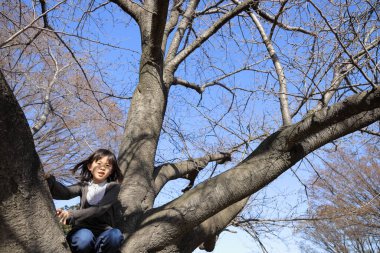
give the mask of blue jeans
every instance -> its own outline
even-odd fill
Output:
[[[90,229],[83,228],[76,231],[67,237],[71,249],[73,253],[94,253],[92,252],[101,253],[113,253],[120,252],[120,248],[123,238],[123,236],[120,230],[115,228],[107,230],[102,233],[96,238]]]

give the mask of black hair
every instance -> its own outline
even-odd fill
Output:
[[[121,182],[123,178],[122,174],[117,162],[116,156],[110,151],[106,149],[98,149],[91,155],[86,159],[77,164],[72,170],[73,175],[77,170],[81,169],[80,174],[81,178],[79,179],[83,182],[84,181],[89,181],[92,179],[92,175],[88,167],[93,161],[97,161],[103,158],[103,157],[107,157],[108,161],[112,166],[112,172],[108,178],[107,179],[108,182],[113,181]]]

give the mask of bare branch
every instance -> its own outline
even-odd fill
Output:
[[[46,16],[49,12],[55,9],[63,3],[67,1],[65,0],[63,0],[55,5],[51,8],[47,10],[32,21],[26,26],[18,31],[5,41],[4,42],[0,44],[0,48],[2,48],[21,34],[25,32],[28,29],[36,22],[41,18]]]
[[[344,213],[329,216],[321,217],[318,216],[314,217],[299,217],[284,219],[266,219],[250,218],[246,218],[240,217],[240,219],[233,222],[232,225],[236,226],[240,226],[245,224],[248,223],[257,223],[255,224],[265,223],[273,225],[280,223],[289,223],[302,222],[321,221],[325,221],[341,219],[342,218],[347,217],[347,215],[353,215],[357,212],[356,208],[355,210],[350,210]]]
[[[357,60],[349,53],[346,47],[343,43],[338,35],[327,19],[324,15],[322,11],[313,1],[309,0],[307,1],[311,3],[311,4],[317,11],[324,21],[336,38],[341,47],[349,58],[350,58],[350,63],[354,65],[368,82],[370,84],[374,87],[375,87],[374,83],[372,81],[362,69],[362,68],[358,66]]]
[[[380,87],[371,91],[365,92],[349,97],[344,101],[331,106],[329,110],[323,109],[317,112],[312,116],[296,124],[287,127],[271,135],[252,153],[242,162],[234,168],[200,184],[177,199],[169,203],[162,208],[157,209],[142,221],[141,227],[122,248],[127,251],[132,246],[130,242],[137,243],[144,243],[132,239],[139,238],[154,228],[159,237],[154,238],[158,240],[151,240],[149,247],[153,248],[165,246],[169,242],[169,238],[175,238],[185,230],[190,229],[196,224],[206,220],[228,206],[251,195],[264,187],[305,156],[328,142],[354,131],[358,130],[380,119]],[[160,223],[159,229],[157,223],[165,218],[173,222]],[[167,233],[158,233],[158,230],[162,230]],[[193,208],[189,209],[189,202]],[[233,188],[231,182],[235,182]],[[218,195],[213,194],[218,191]]]
[[[360,132],[370,134],[371,135],[380,137],[380,132],[377,132],[366,129],[362,129],[361,131],[360,129]]]
[[[224,14],[228,12],[228,7],[229,7],[233,4],[229,3],[223,6],[219,6],[222,2],[223,4],[223,0],[220,0],[214,3],[210,3],[213,5],[207,6],[202,10],[195,13],[196,16],[200,16],[204,15],[220,13],[224,13]]]
[[[95,93],[101,94],[105,96],[104,98],[99,99],[99,101],[101,101],[107,98],[111,98],[109,97],[125,100],[131,100],[132,98],[133,97],[123,96],[122,96],[115,94],[111,91],[111,94],[110,92],[106,92],[104,91],[91,89],[85,88],[82,89],[88,91],[93,91]]]
[[[360,44],[363,48],[363,50],[369,59],[373,64],[376,69],[377,72],[380,72],[380,70],[378,66],[372,57],[370,57],[370,55],[368,51],[366,50],[366,46],[364,44],[369,38],[372,33],[373,32],[368,32],[368,33],[365,39],[364,37],[364,43],[362,40],[358,39],[358,40]],[[355,27],[352,27],[352,30],[356,37],[359,38],[359,34],[357,32]],[[348,17],[349,15],[350,19],[352,19],[354,18],[351,14],[349,7],[347,10]],[[353,24],[354,23],[350,22],[350,25],[353,26]]]
[[[174,85],[181,85],[187,88],[193,89],[194,90],[200,94],[202,94],[204,90],[202,87],[194,83],[189,82],[185,80],[181,79],[177,77],[174,77],[173,84]]]
[[[342,81],[344,80],[348,81],[347,78],[348,75],[354,68],[356,66],[348,62],[336,63],[341,56],[340,53],[333,62],[329,66],[326,71],[330,69],[334,64],[338,64],[334,68],[333,80],[331,82],[331,86],[324,91],[325,92],[320,93],[322,97],[318,102],[315,108],[309,112],[310,113],[320,109],[325,106],[327,106],[334,94],[338,91]],[[380,43],[380,38],[376,38],[362,50],[352,57],[357,61],[364,57],[371,50],[377,47]],[[304,99],[300,104],[297,109],[293,112],[292,117],[294,117],[297,112],[309,98],[314,95],[319,93],[314,93],[314,88],[309,96],[304,98]],[[355,85],[350,85],[351,89]]]
[[[181,11],[181,7],[184,1],[182,0],[175,0],[174,2],[173,0],[173,5],[170,13],[170,17],[165,27],[161,49],[164,53],[167,45],[167,41],[169,36],[174,29],[178,22]]]
[[[34,135],[46,124],[48,115],[49,114],[51,109],[50,98],[50,94],[53,86],[57,80],[60,73],[70,65],[67,65],[61,68],[59,68],[58,63],[56,59],[49,48],[48,52],[54,62],[55,66],[55,72],[52,79],[49,83],[46,89],[45,94],[43,101],[44,106],[43,112],[39,119],[34,125],[31,129],[33,135]]]
[[[89,87],[92,94],[97,103],[98,107],[99,107],[101,112],[98,112],[96,109],[95,111],[99,113],[102,117],[107,118],[107,115],[102,106],[93,89],[86,73],[81,63],[80,63],[72,49],[67,44],[63,39],[48,23],[48,18],[47,14],[45,14],[44,19],[44,28],[49,29],[53,32],[58,39],[64,46],[69,52],[72,57],[79,67],[82,73],[85,78],[86,82]],[[41,1],[41,7],[43,11],[45,8],[45,0]]]
[[[75,30],[79,30],[80,25],[86,20],[90,13],[94,12],[99,9],[109,4],[110,2],[111,1],[107,1],[105,2],[100,4],[94,8],[93,7],[95,1],[90,1],[90,2],[86,11],[84,11],[79,21],[78,22]]]
[[[276,25],[277,27],[278,20],[281,15],[282,14],[283,14],[285,7],[286,3],[287,5],[288,0],[286,0],[281,2],[281,6],[280,9],[274,19],[269,35],[269,39],[271,42]]]
[[[258,5],[253,5],[253,10],[255,10],[258,14],[260,16],[266,20],[272,23],[276,23],[278,27],[279,27],[285,30],[292,31],[300,32],[306,34],[316,37],[317,35],[316,33],[303,29],[305,28],[299,27],[295,27],[289,26],[280,22],[276,21],[276,17],[274,17],[260,9]]]
[[[61,31],[53,30],[53,29],[49,27],[45,28],[46,27],[37,27],[33,26],[31,27],[40,30],[39,33],[42,31],[48,32],[50,33],[68,36],[77,38],[84,41],[88,41],[93,43],[105,46],[112,48],[128,51],[137,54],[139,54],[140,53],[136,51],[128,48],[122,47],[108,43],[105,43],[101,41],[97,40],[95,40],[85,37],[76,34],[72,34]],[[32,43],[31,42],[31,41],[27,43],[28,44]],[[35,35],[33,39],[35,39],[36,36]]]
[[[211,154],[200,158],[192,159],[173,164],[164,164],[156,168],[154,172],[154,179],[155,191],[157,195],[162,188],[168,181],[180,178],[190,179],[191,183],[189,184],[193,184],[198,172],[203,169],[211,162],[217,162],[218,164],[222,164],[226,162],[231,160],[231,153],[222,153]]]
[[[167,52],[168,52],[166,58],[165,62],[170,62],[175,56],[177,52],[185,32],[188,28],[192,22],[194,18],[194,14],[195,10],[199,3],[199,0],[191,0],[186,10],[180,23],[179,24],[176,32],[173,39]]]
[[[346,67],[341,65],[337,67],[334,68],[334,71],[332,83],[330,87],[323,93],[322,98],[318,103],[316,107],[317,110],[322,108],[323,106],[327,106],[333,95],[338,89],[339,86],[349,72],[353,69],[353,65],[350,64],[350,65]]]
[[[142,6],[136,3],[131,0],[109,0],[112,2],[116,4],[123,10],[130,15],[131,15],[134,20],[138,23],[140,23],[141,19],[141,13],[144,9]]]
[[[181,62],[197,48],[201,46],[204,42],[214,34],[225,24],[230,20],[249,7],[258,0],[247,0],[239,5],[228,13],[224,15],[211,26],[192,43],[175,56],[173,59],[166,63],[167,68],[173,70],[178,67]]]
[[[229,73],[226,73],[212,81],[206,83],[202,85],[198,85],[182,79],[178,77],[174,77],[173,84],[174,85],[181,85],[183,86],[194,90],[201,94],[205,91],[206,88],[211,87],[217,85],[221,86],[231,92],[232,92],[233,89],[229,88],[226,86],[221,84],[220,81],[226,78],[243,71],[252,69],[251,67],[255,65],[253,64],[249,64],[251,65],[243,66],[243,67]]]
[[[341,83],[353,69],[354,69],[355,65],[350,63],[342,63],[340,64],[334,68],[334,72],[333,79],[331,83],[331,86],[322,94],[322,98],[318,103],[315,109],[316,110],[320,110],[323,106],[327,106],[333,95],[338,89]],[[357,61],[368,53],[369,50],[373,49],[377,45],[380,43],[380,38],[378,38],[354,56],[351,57]]]
[[[255,24],[259,31],[269,54],[272,60],[277,74],[280,87],[280,96],[279,94],[280,100],[281,110],[283,125],[286,126],[291,124],[291,118],[289,110],[288,100],[287,93],[287,89],[286,78],[281,64],[272,44],[270,38],[268,38],[265,32],[263,27],[258,19],[254,13],[248,12],[249,15]],[[233,2],[237,2],[236,0]]]

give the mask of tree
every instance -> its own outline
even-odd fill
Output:
[[[379,149],[375,146],[369,146],[364,154],[355,154],[346,150],[341,150],[331,155],[327,162],[325,159],[325,167],[321,173],[319,178],[314,178],[310,194],[310,221],[301,226],[300,231],[302,233],[314,243],[318,245],[327,252],[379,252],[379,241],[380,232],[379,227],[379,186],[375,183],[379,178]]]
[[[93,111],[100,111],[106,120],[108,113],[102,113],[103,103],[92,87],[83,63],[75,56],[74,49],[81,44],[68,45],[63,37],[65,33],[50,25],[49,20],[59,20],[59,14],[68,18],[66,10],[72,10],[73,19],[80,21],[76,27],[84,33],[85,24],[91,24],[90,15],[101,9],[117,11],[130,16],[139,28],[141,45],[137,83],[134,90],[119,147],[119,161],[124,177],[119,198],[124,214],[119,220],[126,236],[121,252],[191,252],[200,245],[207,251],[212,251],[216,237],[244,207],[249,197],[260,190],[315,150],[343,136],[368,127],[375,130],[372,124],[380,119],[380,89],[378,83],[378,5],[377,1],[331,3],[277,1],[269,2],[253,1],[215,1],[204,3],[200,1],[137,1],[115,0],[101,4],[91,0],[79,19],[74,16],[81,8],[70,9],[69,3],[58,2],[68,8],[57,8],[40,0],[41,13],[30,17],[39,17],[0,42],[0,48],[7,49],[17,47],[16,39],[32,29],[54,35],[73,59],[91,94],[94,102]],[[0,115],[1,202],[1,223],[7,228],[0,233],[1,249],[12,252],[67,252],[63,234],[53,216],[53,206],[42,176],[41,164],[28,122],[9,84],[11,77],[3,73],[8,69],[3,64],[1,72]],[[245,157],[223,173],[210,173],[210,177],[168,203],[155,207],[154,201],[167,182],[182,178],[191,179],[190,189],[199,174],[212,163],[222,164],[234,158],[236,153]],[[169,111],[172,98],[190,112],[202,117],[202,126],[195,135],[204,141],[190,139],[178,118]],[[160,155],[158,147],[165,138],[170,138],[188,160],[160,163],[155,162]],[[195,99],[190,94],[195,91],[201,96]],[[185,92],[175,86],[183,86],[189,89]],[[188,64],[200,67],[189,68]]]
[[[56,173],[67,178],[69,174],[61,169],[69,163],[73,166],[74,160],[81,159],[84,155],[83,149],[93,143],[98,139],[103,139],[102,143],[97,145],[108,147],[122,134],[114,122],[119,120],[121,114],[119,110],[110,99],[106,85],[101,85],[98,77],[94,77],[90,71],[82,72],[85,66],[88,70],[95,67],[90,65],[88,54],[81,55],[81,65],[76,67],[79,55],[74,55],[70,44],[62,39],[62,35],[53,31],[47,17],[36,19],[30,9],[34,7],[26,4],[9,1],[3,3],[1,21],[1,35],[8,44],[3,43],[1,53],[1,64],[10,80],[9,84],[28,119],[39,156],[42,160],[45,171]],[[64,3],[62,1],[49,8],[41,1],[41,13],[50,13]],[[114,138],[106,137],[108,132],[114,132]],[[105,94],[100,101],[94,94]],[[87,115],[94,114],[94,110],[96,114],[89,119]],[[37,24],[36,28],[30,24]],[[101,107],[97,106],[101,103]]]

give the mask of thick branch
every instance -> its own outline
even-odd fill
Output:
[[[112,2],[118,5],[121,9],[127,13],[138,23],[142,22],[141,21],[141,12],[143,11],[143,7],[136,3],[131,0],[109,0]]]
[[[211,154],[204,157],[188,160],[173,164],[165,164],[155,169],[154,175],[154,179],[155,191],[157,195],[164,185],[171,180],[182,178],[193,180],[192,178],[189,178],[189,175],[195,175],[192,173],[196,172],[196,173],[203,169],[211,162],[215,161],[221,164],[226,161],[230,161],[231,157],[231,153],[219,153],[215,154]]]
[[[124,252],[128,252],[129,247],[135,246],[141,236],[145,234],[153,234],[150,230],[154,228],[155,233],[161,236],[152,238],[148,246],[153,249],[169,243],[185,230],[190,231],[194,225],[201,223],[230,205],[260,190],[311,152],[331,141],[369,125],[380,119],[380,86],[372,91],[368,91],[349,97],[342,102],[316,112],[311,116],[301,121],[271,135],[252,153],[239,165],[232,169],[200,184],[195,188],[187,192],[179,198],[162,207],[155,210],[141,223],[141,229],[130,238],[124,247]],[[142,248],[146,246],[144,241]]]
[[[140,63],[140,67],[147,63],[151,63],[156,64],[161,68],[161,63],[164,57],[164,52],[161,48],[164,36],[166,22],[168,9],[169,0],[157,0],[155,1],[145,1],[143,6],[144,10],[142,11],[140,19],[140,23],[142,50],[143,52],[142,57],[144,57]]]
[[[186,248],[190,250],[189,252],[193,252],[196,248],[198,246],[208,252],[212,252],[213,251],[219,235],[232,221],[242,210],[245,206],[249,198],[246,198],[230,206],[211,217],[193,229],[190,233],[186,234],[180,243],[179,248],[183,249],[183,252],[186,252]],[[192,240],[188,240],[188,238],[192,238]]]
[[[328,107],[323,108],[310,115],[294,126],[298,130],[289,134],[287,145],[293,145],[302,141],[302,147],[308,154],[320,146],[313,148],[316,144],[321,146],[344,135],[360,129],[371,124],[373,122],[367,123],[367,120],[374,122],[379,119],[377,113],[379,113],[380,101],[380,86],[377,86],[377,88],[370,91],[366,91],[352,96],[341,102]]]
[[[167,41],[169,36],[174,29],[178,22],[180,14],[180,10],[182,5],[184,1],[180,0],[174,0],[172,8],[170,12],[170,17],[167,23],[166,24],[161,48],[162,52],[165,52],[166,48]]]
[[[174,76],[173,85],[180,85],[185,87],[188,88],[195,90],[197,93],[202,94],[204,90],[203,87],[204,86],[200,86],[194,83],[192,83],[190,82]]]

